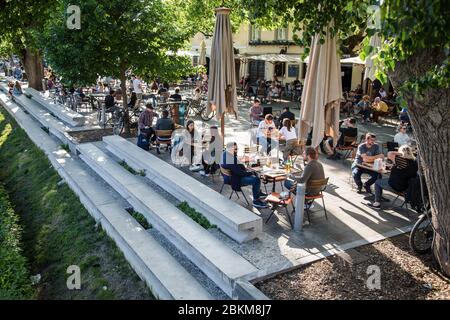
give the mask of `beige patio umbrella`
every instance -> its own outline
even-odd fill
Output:
[[[313,128],[312,147],[317,147],[323,139],[324,133],[334,138],[334,143],[337,143],[339,128],[339,114],[340,102],[342,97],[341,74],[341,69],[340,60],[337,54],[336,38],[331,38],[327,32],[324,44],[319,43],[320,38],[317,34],[312,41],[311,48],[302,97],[299,131],[299,135],[302,140],[305,140],[312,127]]]
[[[374,34],[370,39],[368,44],[374,48],[370,55],[366,57],[365,66],[364,79],[371,79],[369,80],[373,81],[376,79],[375,75],[376,69],[374,65],[373,58],[374,55],[377,54],[379,49],[381,45],[381,39],[379,35],[378,34]]]
[[[206,65],[206,44],[204,40],[202,40],[200,44],[200,52],[199,61],[199,65]]]
[[[215,111],[218,119],[221,119],[221,131],[223,137],[224,135],[224,118],[225,112],[236,114],[237,105],[236,82],[234,55],[231,24],[229,15],[231,10],[227,8],[222,7],[215,9],[216,15],[216,20],[214,33],[212,41],[209,73],[208,92],[208,112]]]

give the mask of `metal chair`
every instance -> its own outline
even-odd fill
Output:
[[[156,138],[156,150],[159,155],[160,153],[160,146],[161,144],[166,145],[167,150],[170,151],[171,147],[171,143],[172,130],[156,130],[156,134],[155,132]]]
[[[268,222],[273,215],[274,215],[278,208],[284,208],[285,210],[286,215],[291,226],[292,229],[293,227],[292,218],[291,220],[290,214],[287,208],[289,204],[291,204],[294,212],[296,210],[295,209],[291,195],[290,193],[288,197],[289,198],[283,199],[280,198],[280,194],[275,192],[272,192],[271,194],[267,196],[265,200],[269,203],[271,204],[271,213],[267,219],[266,219],[265,223],[269,223]]]
[[[221,194],[225,185],[226,184],[230,185],[232,191],[229,197],[231,200],[233,193],[236,193],[237,198],[240,199],[238,192],[241,192],[243,197],[248,205],[250,205],[250,204],[241,188],[241,190],[234,190],[231,184],[231,182],[230,183],[225,183],[225,179],[226,175],[228,178],[229,176],[230,182],[231,180],[232,173],[231,170],[220,167],[220,172],[222,175],[224,179],[223,182],[223,184],[219,192]]]

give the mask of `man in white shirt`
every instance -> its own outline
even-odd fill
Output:
[[[270,154],[272,148],[274,148],[277,141],[276,138],[278,135],[276,127],[273,120],[273,115],[267,114],[264,119],[264,120],[259,123],[257,135],[258,140],[258,144],[262,146],[261,152],[268,154]]]
[[[394,143],[395,141],[398,145],[400,147],[409,143],[411,139],[406,132],[406,126],[400,126],[398,130],[398,132],[394,137]]]
[[[141,81],[137,76],[133,74],[132,77],[133,90],[136,94],[137,98],[136,105],[137,106],[139,107],[142,99],[142,85]]]

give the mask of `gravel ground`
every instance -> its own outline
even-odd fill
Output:
[[[450,299],[450,280],[445,278],[435,271],[432,255],[415,256],[410,250],[407,235],[402,235],[373,244],[357,248],[356,251],[367,259],[358,263],[352,264],[337,256],[333,256],[313,263],[295,270],[261,282],[255,285],[271,299],[294,300],[339,299],[341,300],[352,299],[376,300],[393,299],[411,300],[418,299],[423,300]],[[377,265],[380,269],[380,289],[369,290],[366,284],[372,272],[367,273],[370,265]]]

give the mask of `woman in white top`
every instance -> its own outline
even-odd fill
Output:
[[[275,143],[277,142],[276,137],[278,137],[277,130],[273,120],[273,115],[267,114],[264,119],[264,120],[259,123],[257,136],[258,140],[258,144],[262,146],[261,152],[265,152],[266,154],[270,154],[271,149],[275,147]]]
[[[399,147],[406,145],[410,142],[411,139],[406,132],[406,127],[404,126],[400,126],[398,130],[398,132],[394,137],[394,142],[398,143]]]
[[[286,117],[283,121],[283,126],[280,130],[280,139],[282,140],[286,140],[286,146],[284,150],[283,151],[283,157],[284,161],[287,161],[290,155],[294,154],[299,155],[297,154],[301,154],[301,148],[298,141],[296,131],[294,127],[292,127],[291,120],[287,118]]]

